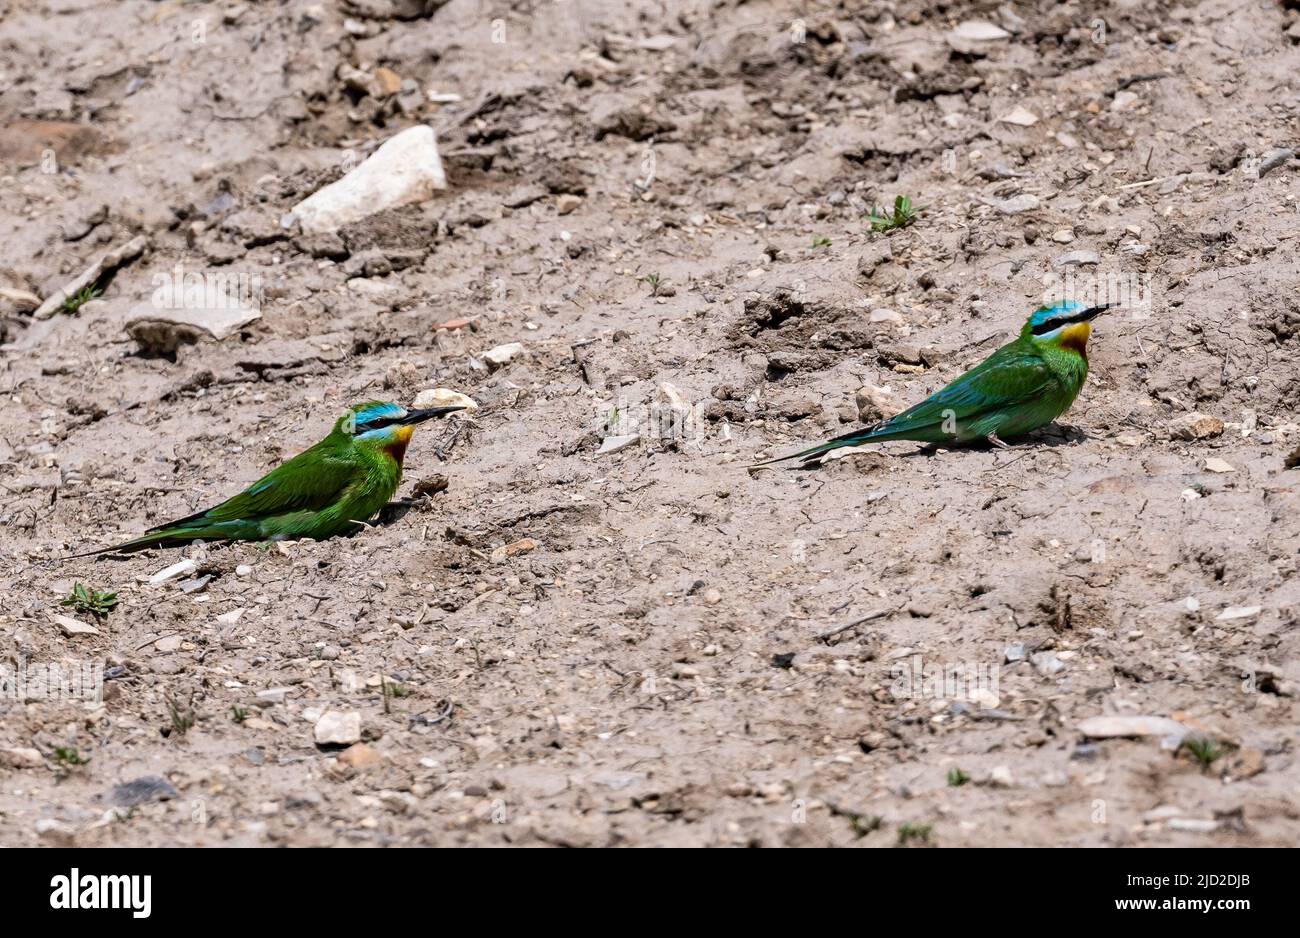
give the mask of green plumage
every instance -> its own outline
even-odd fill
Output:
[[[764,465],[796,458],[806,462],[837,448],[894,440],[954,444],[1017,437],[1047,425],[1069,409],[1084,384],[1088,369],[1086,349],[1089,328],[1088,321],[1107,307],[1084,308],[1082,303],[1064,303],[1036,310],[1015,339],[922,402],[871,427],[848,433],[813,447],[758,465]]]
[[[375,515],[391,499],[401,480],[404,453],[415,423],[463,408],[456,406],[410,411],[392,403],[368,402],[356,406],[336,422],[328,437],[264,475],[241,493],[209,509],[150,529],[146,534],[115,546],[90,552],[121,551],[185,544],[197,540],[276,540],[306,538],[322,539],[350,532]]]

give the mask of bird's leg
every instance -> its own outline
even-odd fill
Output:
[[[434,452],[439,460],[445,462],[451,450],[464,430],[466,421],[458,420],[454,429],[448,438],[435,446]]]
[[[990,444],[1002,449],[1010,449],[1011,447],[997,436],[996,432],[991,432],[987,435],[987,439]]]

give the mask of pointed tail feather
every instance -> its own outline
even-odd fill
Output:
[[[849,446],[853,446],[881,438],[884,434],[879,434],[875,428],[856,431],[835,438],[804,450],[755,464],[748,468],[760,468],[787,461],[797,459],[802,463],[806,463],[830,451]]]
[[[127,553],[152,548],[184,546],[198,540],[260,539],[261,535],[256,522],[231,521],[192,527],[160,527],[138,537],[118,544],[60,557],[59,560],[68,560],[109,553]]]

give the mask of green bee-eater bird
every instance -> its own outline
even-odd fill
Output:
[[[954,444],[985,440],[1005,448],[1004,438],[1013,438],[1045,426],[1069,409],[1083,385],[1088,371],[1087,344],[1091,330],[1090,321],[1110,306],[1088,306],[1078,301],[1066,301],[1034,310],[1017,338],[922,402],[871,427],[849,433],[802,451],[758,464],[762,466],[797,458],[806,463],[832,450],[869,442],[897,440]]]
[[[463,409],[460,405],[408,410],[394,403],[371,401],[356,405],[336,422],[329,436],[266,474],[241,493],[212,508],[150,529],[142,536],[88,554],[182,545],[197,540],[279,540],[305,538],[322,539],[349,532],[375,515],[390,500],[401,481],[404,455],[417,423]]]

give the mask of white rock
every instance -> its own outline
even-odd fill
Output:
[[[347,288],[358,295],[376,297],[386,296],[394,292],[394,286],[379,280],[360,277],[354,277],[347,281]]]
[[[1171,830],[1193,833],[1211,833],[1219,829],[1220,822],[1212,819],[1202,819],[1173,817],[1166,820],[1166,827]]]
[[[1039,673],[1045,676],[1050,676],[1063,670],[1065,666],[1056,653],[1049,651],[1035,653],[1030,656],[1031,663]]]
[[[956,51],[963,53],[981,52],[991,47],[991,44],[999,40],[1010,38],[1010,33],[987,21],[971,20],[962,23],[948,33],[945,37],[947,44]]]
[[[959,37],[963,39],[989,41],[1010,38],[1010,33],[1000,27],[986,21],[976,20],[970,20],[962,23],[952,30],[950,35]]]
[[[595,455],[603,455],[617,452],[634,445],[640,440],[640,434],[633,434],[629,435],[615,436],[606,437],[603,441],[601,446]]]
[[[676,386],[668,382],[662,382],[658,389],[665,402],[673,411],[688,412],[691,410],[691,405],[684,397]]]
[[[1247,618],[1251,618],[1258,615],[1262,611],[1262,607],[1258,606],[1244,606],[1242,607],[1227,607],[1217,616],[1217,621],[1228,621]]]
[[[514,342],[495,347],[482,354],[482,358],[491,365],[495,367],[504,366],[524,352],[524,346],[518,342]]]
[[[874,323],[880,323],[901,324],[905,322],[904,318],[901,314],[894,310],[886,308],[878,308],[872,310],[869,316],[869,322]]]
[[[331,711],[323,712],[315,724],[314,731],[315,742],[319,745],[350,745],[361,741],[361,714],[355,711]]]
[[[1100,257],[1095,251],[1079,250],[1066,253],[1055,260],[1055,266],[1059,267],[1078,266],[1094,266],[1100,264]]]
[[[1078,728],[1088,738],[1106,738],[1156,736],[1180,740],[1191,731],[1188,727],[1172,719],[1154,716],[1133,716],[1106,715],[1087,718],[1080,722]]]
[[[1040,207],[1040,200],[1034,195],[1027,193],[1023,193],[1007,199],[1001,199],[982,197],[983,201],[1004,214],[1013,215],[1035,210]]]
[[[1226,461],[1216,457],[1206,458],[1204,469],[1207,471],[1217,473],[1230,473],[1235,471],[1234,467]]]
[[[44,761],[40,752],[33,748],[9,748],[0,751],[0,765],[12,768],[38,768],[44,766]]]
[[[364,162],[341,179],[319,190],[295,206],[291,213],[307,233],[325,233],[383,210],[426,201],[438,190],[446,189],[446,180],[433,129],[419,124],[391,137]]]
[[[153,574],[148,580],[148,584],[152,586],[159,585],[169,580],[189,573],[197,568],[196,562],[188,558],[177,562]]]
[[[999,696],[990,689],[984,687],[980,687],[971,691],[969,695],[969,701],[984,709],[989,709],[996,708],[1000,701]]]
[[[453,406],[457,405],[472,409],[479,408],[475,400],[463,393],[445,388],[434,388],[421,391],[415,398],[412,406],[417,409],[421,409],[442,406]]]
[[[665,34],[660,34],[639,40],[637,44],[639,48],[649,51],[665,51],[673,47],[678,41],[676,37]]]
[[[866,446],[846,446],[826,453],[822,458],[822,463],[829,463],[857,455],[873,452],[873,450]]]
[[[97,635],[101,632],[94,626],[71,617],[55,614],[52,619],[66,636],[73,637],[80,635]]]
[[[1014,787],[1014,780],[1012,774],[1008,766],[1004,765],[1000,765],[993,768],[990,772],[989,779],[989,783],[996,787]]]
[[[1139,96],[1135,93],[1128,91],[1119,91],[1115,95],[1110,106],[1110,110],[1115,111],[1121,111],[1129,109],[1139,100]]]
[[[1032,126],[1038,122],[1039,118],[1033,113],[1022,107],[1017,108],[999,118],[999,122],[1025,127]]]

